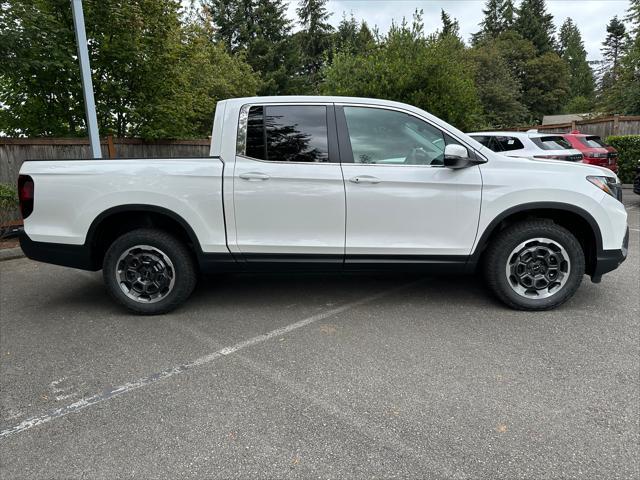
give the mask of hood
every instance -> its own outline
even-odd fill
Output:
[[[578,162],[572,162],[560,160],[544,159],[536,159],[528,157],[521,157],[507,156],[500,153],[492,152],[494,156],[499,158],[503,161],[511,162],[515,165],[521,166],[523,162],[530,166],[530,168],[538,168],[541,170],[545,170],[550,173],[550,171],[561,171],[562,173],[573,172],[586,176],[590,175],[597,176],[606,176],[618,179],[617,175],[609,169],[595,165]],[[564,150],[565,153],[570,150]]]

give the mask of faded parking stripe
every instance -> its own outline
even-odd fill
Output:
[[[63,407],[51,410],[43,414],[29,418],[14,426],[1,431],[0,438],[4,438],[76,412],[118,396],[150,385],[160,381],[185,372],[193,368],[210,363],[221,357],[229,355],[251,346],[288,333],[318,321],[325,319],[415,285],[422,280],[420,280],[405,284],[317,314],[280,328],[221,349],[187,363],[167,369],[101,392],[92,396],[87,397]]]

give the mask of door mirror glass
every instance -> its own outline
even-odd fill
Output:
[[[467,148],[461,145],[457,144],[449,144],[445,146],[444,155],[444,167],[455,169],[464,168],[472,164],[472,161],[469,155]]]

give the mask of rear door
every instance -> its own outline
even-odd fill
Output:
[[[236,156],[233,177],[233,194],[236,246],[247,262],[308,262],[331,263],[340,268],[344,256],[345,208],[344,184],[338,156],[334,109],[333,104],[254,104],[241,107]]]
[[[336,107],[342,165],[344,173],[347,205],[346,240],[346,263],[374,264],[384,262],[464,262],[470,253],[476,235],[480,210],[482,181],[478,165],[454,171],[443,166],[445,144],[459,142],[437,127],[410,113],[392,109],[345,105]]]

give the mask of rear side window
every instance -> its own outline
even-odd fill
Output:
[[[544,150],[554,150],[571,149],[573,148],[569,142],[564,137],[560,136],[544,136],[542,137],[531,137],[532,142],[539,147]]]
[[[495,141],[499,146],[499,150],[504,151],[511,151],[515,150],[524,149],[524,145],[522,143],[519,139],[514,137],[501,136],[499,137],[495,137]]]
[[[600,137],[596,136],[588,136],[586,137],[577,137],[580,142],[585,146],[591,148],[605,148],[609,146],[602,141]]]
[[[245,154],[249,157],[262,160],[292,162],[328,162],[327,112],[325,106],[312,105],[310,106],[253,106],[249,109],[247,125]]]
[[[492,137],[484,136],[471,136],[472,138],[484,146],[490,148],[490,138]]]

